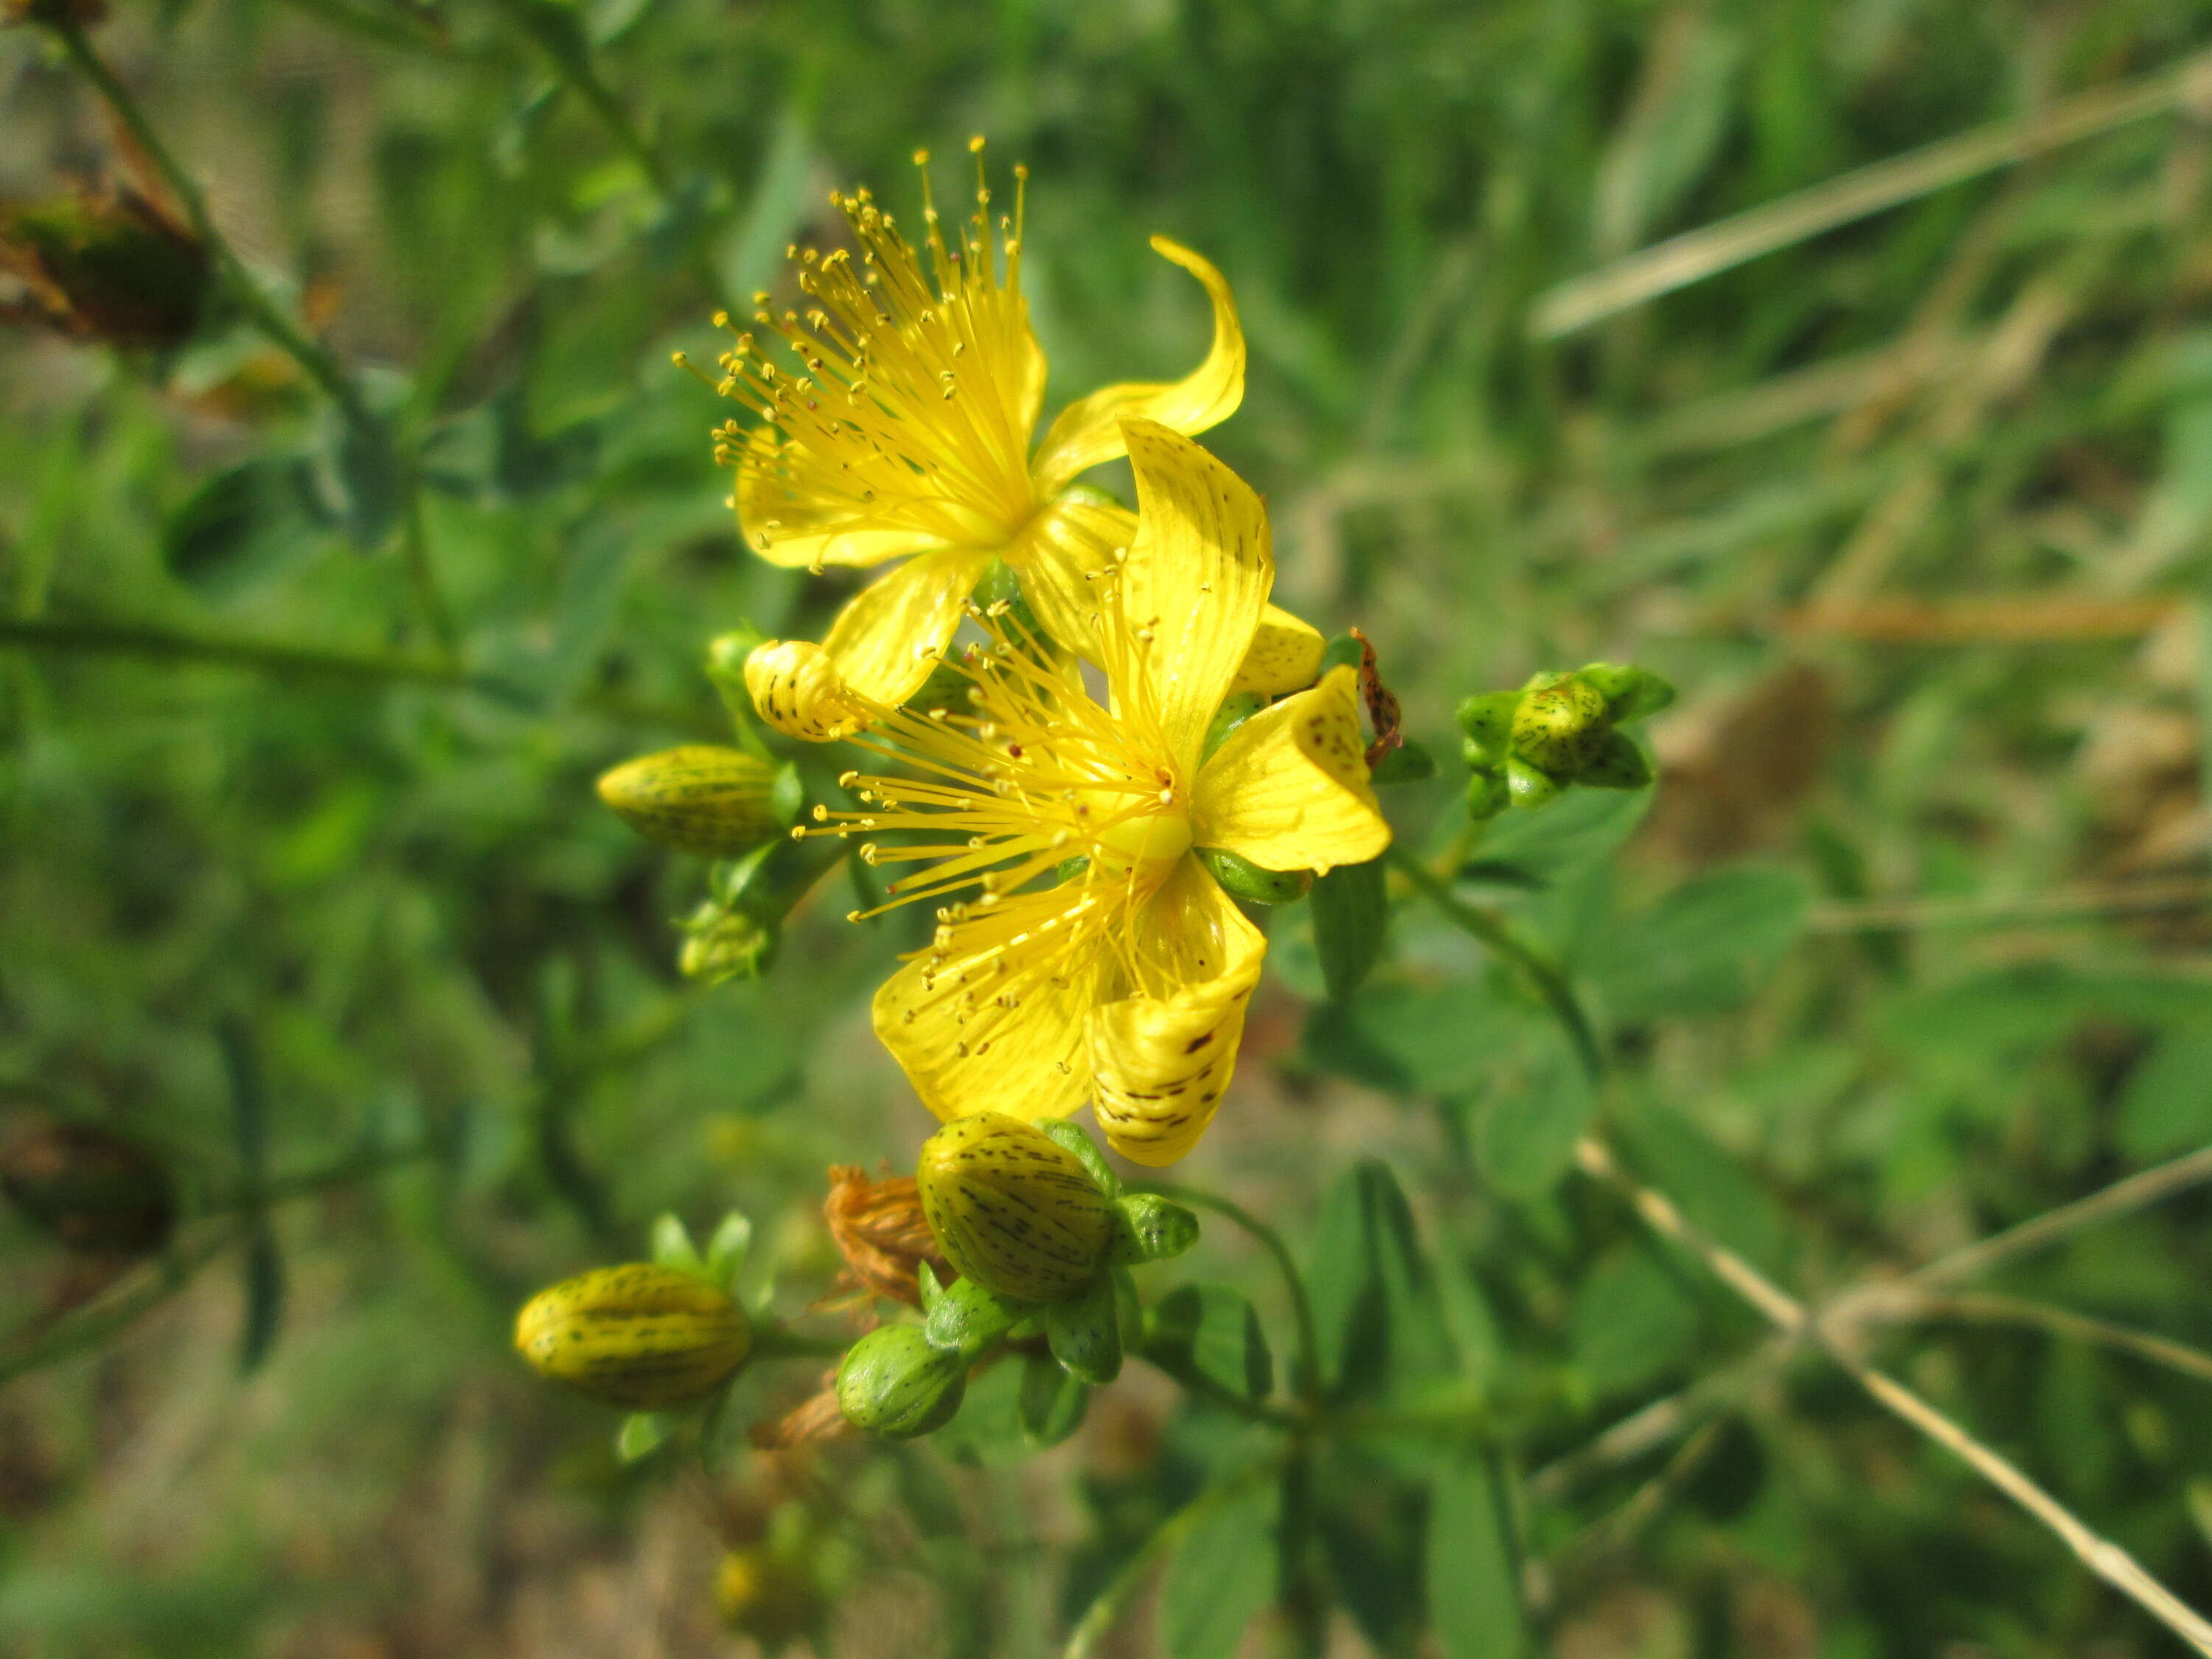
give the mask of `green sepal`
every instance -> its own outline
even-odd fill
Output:
[[[1331,638],[1325,646],[1316,678],[1325,678],[1333,668],[1349,665],[1356,670],[1362,666],[1365,659],[1365,651],[1360,641],[1348,632]]]
[[[933,1313],[945,1292],[937,1278],[931,1264],[927,1260],[917,1261],[916,1281],[921,1306],[926,1318]]]
[[[1586,665],[1578,672],[1579,677],[1600,693],[1606,702],[1608,718],[1618,723],[1644,719],[1668,707],[1678,695],[1673,684],[1652,672],[1636,665],[1600,662]]]
[[[1082,1425],[1087,1407],[1089,1385],[1064,1369],[1048,1356],[1032,1353],[1023,1357],[1023,1373],[1018,1402],[1018,1415],[1024,1435],[1037,1449],[1049,1448],[1066,1440]]]
[[[709,1242],[703,1265],[708,1277],[734,1294],[737,1282],[749,1255],[753,1233],[752,1222],[744,1212],[733,1209],[725,1215]]]
[[[777,820],[787,830],[799,822],[806,805],[805,787],[795,763],[787,762],[777,772],[770,788],[770,806]]]
[[[1558,797],[1561,790],[1559,782],[1516,756],[1508,757],[1504,769],[1504,777],[1513,805],[1526,810],[1534,810],[1547,805]]]
[[[1140,1345],[1144,1338],[1145,1316],[1133,1275],[1127,1266],[1111,1265],[1107,1271],[1111,1281],[1119,1334],[1124,1348],[1133,1348]]]
[[[1104,1194],[1110,1200],[1118,1196],[1121,1191],[1121,1179],[1106,1162],[1101,1152],[1087,1133],[1070,1118],[1060,1117],[1039,1119],[1037,1127],[1060,1147],[1074,1155],[1085,1166]]]
[[[1502,760],[1509,750],[1513,717],[1521,698],[1518,691],[1498,691],[1470,696],[1461,702],[1455,717],[1466,737],[1465,753],[1471,764],[1495,763]]]
[[[1073,1376],[1087,1382],[1103,1384],[1115,1380],[1122,1366],[1122,1342],[1113,1273],[1102,1271],[1083,1291],[1046,1310],[1046,1333],[1052,1356]]]
[[[1209,759],[1235,730],[1267,706],[1267,699],[1255,691],[1234,692],[1225,697],[1208,728],[1203,745],[1201,760]]]
[[[971,592],[971,601],[984,611],[1003,604],[1005,614],[1030,641],[1039,641],[1047,636],[1022,592],[1018,574],[1003,560],[995,559]]]
[[[1574,781],[1587,787],[1619,790],[1635,790],[1650,785],[1654,776],[1647,755],[1625,733],[1616,731],[1610,733],[1596,757],[1582,769]]]
[[[664,1412],[635,1412],[623,1418],[614,1437],[617,1460],[626,1466],[643,1460],[664,1444],[683,1419],[679,1414]]]
[[[1232,896],[1252,902],[1272,905],[1291,902],[1305,896],[1310,886],[1311,872],[1303,870],[1283,872],[1267,870],[1232,852],[1217,848],[1197,848],[1197,858],[1221,887]]]
[[[650,1260],[657,1265],[703,1275],[706,1266],[683,1222],[674,1213],[664,1212],[653,1222],[650,1237]]]
[[[1410,738],[1405,738],[1382,756],[1370,770],[1370,781],[1376,787],[1386,787],[1425,781],[1436,775],[1436,761],[1425,746]]]
[[[1048,1304],[1039,1304],[1029,1310],[1006,1333],[1006,1340],[1010,1342],[1030,1341],[1042,1337],[1046,1334]]]
[[[1170,1259],[1186,1252],[1197,1242],[1200,1229],[1198,1217],[1192,1211],[1158,1194],[1140,1193],[1121,1196],[1114,1207],[1115,1233],[1107,1255],[1109,1263],[1123,1267]]]
[[[932,1346],[958,1352],[971,1361],[1006,1334],[1035,1305],[999,1295],[971,1279],[963,1278],[939,1291],[927,1314],[923,1329]]]
[[[1467,806],[1470,817],[1478,821],[1487,820],[1504,811],[1511,802],[1510,789],[1503,771],[1495,766],[1477,768],[1471,775],[1466,792]]]

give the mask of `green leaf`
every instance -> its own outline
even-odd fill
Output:
[[[1052,1355],[1072,1373],[1087,1382],[1103,1384],[1113,1382],[1121,1371],[1123,1355],[1114,1281],[1111,1273],[1101,1273],[1084,1291],[1065,1301],[1051,1304],[1046,1310],[1046,1334]]]
[[[1456,1374],[1457,1360],[1432,1267],[1397,1178],[1388,1165],[1372,1159],[1361,1162],[1339,1179],[1324,1204],[1314,1237],[1309,1285],[1325,1373],[1338,1399],[1406,1398]]]
[[[1370,772],[1370,782],[1376,787],[1386,787],[1428,781],[1435,776],[1437,769],[1434,758],[1423,744],[1407,738],[1381,757]]]
[[[1318,1004],[1309,1015],[1303,1038],[1307,1054],[1317,1065],[1391,1092],[1453,1097],[1479,1090],[1496,1073],[1499,1062],[1498,1028],[1503,1016],[1493,994],[1481,980],[1462,978],[1425,987],[1383,982],[1369,986],[1348,1001]]]
[[[1044,1449],[1062,1443],[1079,1427],[1086,1413],[1089,1387],[1047,1355],[1030,1354],[1024,1357],[1018,1409],[1022,1429],[1033,1445]]]
[[[1638,1244],[1620,1248],[1600,1262],[1577,1289],[1571,1322],[1571,1342],[1575,1361],[1593,1393],[1601,1397],[1639,1386],[1662,1376],[1687,1356],[1700,1323],[1698,1307],[1661,1261]]]
[[[1192,1283],[1178,1286],[1162,1299],[1154,1310],[1145,1356],[1180,1381],[1200,1377],[1232,1395],[1255,1402],[1265,1398],[1273,1388],[1273,1363],[1257,1313],[1241,1292],[1224,1285]]]
[[[1510,812],[1491,823],[1480,845],[1482,856],[1486,862],[1512,866],[1539,884],[1552,884],[1611,855],[1634,830],[1652,800],[1651,792],[1601,792],[1573,791],[1540,813]]]
[[[1338,867],[1314,880],[1310,901],[1315,943],[1329,996],[1340,1000],[1351,996],[1380,959],[1388,933],[1389,909],[1382,862],[1377,860]]]
[[[699,1253],[682,1220],[672,1212],[664,1212],[655,1218],[650,1232],[650,1254],[652,1261],[660,1266],[696,1272],[703,1267]]]
[[[1430,1489],[1430,1507],[1425,1542],[1426,1591],[1431,1620],[1443,1659],[1515,1659],[1526,1650],[1527,1632],[1519,1589],[1520,1572],[1505,1484],[1494,1462],[1477,1453],[1460,1452],[1440,1458]]]
[[[1563,1042],[1547,1033],[1543,1039],[1525,1042],[1513,1070],[1495,1079],[1471,1113],[1470,1136],[1474,1162],[1486,1182],[1503,1196],[1525,1202],[1545,1195],[1564,1177],[1571,1165],[1574,1145],[1595,1112],[1595,1095],[1583,1070]]]
[[[1163,1578],[1158,1607],[1160,1640],[1170,1659],[1234,1659],[1247,1626],[1273,1600],[1278,1577],[1276,1530],[1279,1494],[1273,1483],[1266,1483],[1229,1501],[1199,1523],[1182,1543]]]
[[[960,1462],[994,1467],[1019,1462],[1032,1455],[1035,1449],[1023,1423],[1022,1400],[1024,1366],[1008,1356],[988,1366],[969,1382],[957,1416],[932,1437],[933,1443],[945,1455]]]
[[[1638,1175],[1671,1197],[1698,1228],[1771,1274],[1788,1273],[1790,1230],[1782,1207],[1735,1157],[1680,1111],[1652,1103],[1622,1117],[1613,1129],[1613,1138]]]
[[[782,264],[784,250],[800,228],[815,198],[807,186],[812,155],[806,112],[794,102],[782,111],[746,200],[746,210],[719,259],[729,291],[742,299],[769,285]]]
[[[2177,1030],[2164,1035],[2130,1075],[2119,1106],[2116,1135],[2121,1151],[2136,1162],[2151,1162],[2212,1143],[2212,1030]]]
[[[665,1443],[682,1419],[679,1414],[667,1413],[640,1412],[626,1415],[617,1428],[615,1444],[617,1460],[625,1464],[635,1463],[651,1455]]]
[[[390,423],[380,417],[342,418],[337,424],[331,455],[327,483],[331,504],[349,538],[362,553],[373,552],[386,541],[400,517],[406,465],[399,455]]]
[[[243,1263],[245,1310],[239,1351],[240,1372],[250,1375],[260,1367],[272,1351],[281,1323],[286,1283],[283,1261],[272,1233],[264,1224],[255,1231]]]
[[[1794,942],[1805,921],[1812,894],[1806,879],[1793,871],[1743,866],[1696,878],[1651,907],[1602,935],[1582,968],[1604,990],[1616,1018],[1628,1020],[1724,1012],[1741,1004]]]
[[[164,526],[161,548],[163,563],[172,574],[208,597],[224,598],[271,574],[288,555],[311,546],[314,532],[301,498],[299,463],[273,455],[248,461],[208,477]]]

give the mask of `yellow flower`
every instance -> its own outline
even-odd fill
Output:
[[[808,678],[788,687],[768,717],[793,735],[818,739],[848,726],[843,692],[894,707],[915,692],[952,636],[971,592],[996,558],[1011,566],[1047,633],[1087,651],[1085,580],[1132,539],[1132,515],[1073,482],[1087,469],[1124,454],[1121,422],[1142,417],[1192,434],[1223,421],[1241,402],[1247,353],[1227,283],[1206,258],[1160,236],[1151,246],[1203,283],[1212,303],[1214,340],[1203,362],[1179,382],[1112,385],[1069,405],[1031,450],[1047,374],[1020,287],[1024,168],[1018,167],[1015,212],[992,228],[978,138],[976,210],[949,240],[924,181],[924,249],[919,253],[866,190],[830,198],[848,220],[860,252],[794,252],[809,309],[775,314],[757,295],[756,325],[781,336],[796,362],[781,368],[750,332],[721,357],[720,390],[763,418],[747,434],[732,420],[718,431],[717,457],[737,469],[734,504],[750,546],[770,562],[807,569],[908,562],[857,595],[836,622]],[[1250,689],[1279,693],[1311,680],[1322,642],[1310,626],[1268,606],[1250,667]]]
[[[862,835],[865,860],[927,866],[890,885],[891,902],[937,902],[935,938],[880,988],[873,1024],[929,1107],[944,1119],[992,1110],[1030,1121],[1068,1114],[1089,1099],[1111,1146],[1141,1164],[1167,1164],[1190,1151],[1210,1121],[1231,1077],[1246,1004],[1260,975],[1266,941],[1195,857],[1195,848],[1224,848],[1269,870],[1322,870],[1378,856],[1390,839],[1366,775],[1353,670],[1345,666],[1244,721],[1208,758],[1206,737],[1261,623],[1273,574],[1267,520],[1256,495],[1204,450],[1162,424],[1131,419],[1123,428],[1138,485],[1139,523],[1124,558],[1097,578],[1082,627],[1108,680],[1104,703],[1087,693],[1077,660],[1019,636],[1003,614],[978,617],[993,643],[963,659],[972,712],[918,714],[855,697],[856,744],[908,771],[905,776],[846,775],[863,810],[836,814],[817,808],[817,834]],[[908,845],[872,839],[882,832],[920,832]]]

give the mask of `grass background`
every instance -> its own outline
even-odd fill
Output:
[[[97,37],[249,264],[315,322],[420,472],[419,515],[345,447],[325,398],[228,310],[159,362],[22,331],[0,336],[0,1073],[18,1097],[125,1127],[211,1205],[252,1173],[351,1172],[274,1210],[270,1249],[225,1251],[143,1321],[0,1389],[0,1650],[27,1655],[713,1654],[715,1540],[757,1526],[758,1485],[617,1468],[600,1414],[539,1389],[505,1348],[512,1307],[541,1282],[633,1251],[653,1212],[750,1209],[801,1307],[832,1265],[815,1212],[827,1163],[907,1164],[927,1125],[864,1018],[896,931],[847,928],[835,893],[796,921],[773,979],[701,993],[674,976],[672,927],[701,872],[633,840],[589,788],[612,762],[720,726],[700,651],[738,619],[817,638],[844,592],[751,561],[723,509],[706,429],[726,411],[668,357],[711,352],[716,297],[781,284],[785,244],[836,236],[826,191],[860,181],[910,212],[917,145],[954,196],[969,132],[1032,168],[1024,270],[1058,404],[1109,380],[1174,375],[1204,349],[1201,295],[1144,244],[1162,230],[1216,259],[1234,284],[1253,350],[1245,407],[1206,441],[1269,497],[1286,604],[1373,637],[1414,730],[1446,757],[1457,696],[1600,655],[1650,662],[1686,694],[1654,732],[1665,778],[1648,818],[1533,819],[1500,831],[1492,893],[1571,954],[1626,1061],[1602,1109],[1650,1171],[1734,1243],[1813,1294],[1917,1261],[2212,1139],[2212,938],[2205,927],[2212,375],[2212,7],[1906,0],[784,3],[190,0],[122,11]],[[1637,1408],[1754,1351],[1749,1318],[1582,1186],[1499,1178],[1515,1101],[1573,1115],[1480,954],[1411,908],[1377,984],[1349,1010],[1322,1003],[1296,911],[1283,914],[1231,1108],[1187,1171],[1291,1224],[1354,1157],[1395,1160],[1450,1273],[1486,1307],[1515,1463],[1535,1470]],[[1674,1463],[1648,1458],[1523,1498],[1540,1638],[1565,1659],[2178,1652],[1994,1495],[1812,1364],[1749,1376]],[[1036,1654],[1182,1480],[1175,1392],[1133,1377],[1070,1447],[1033,1462],[868,1464],[839,1653]],[[2202,1378],[1989,1313],[1882,1332],[1884,1357],[2200,1604],[2212,1597],[2212,1453]],[[2208,1342],[2203,1205],[2185,1200],[2022,1261],[2008,1294]],[[0,36],[0,194],[36,197],[117,155],[97,102],[31,29]],[[1751,256],[1550,337],[1582,276],[1778,201],[1793,211]],[[6,1218],[0,1304],[27,1331],[68,1268],[47,1241]],[[1330,1542],[1347,1579],[1395,1593],[1388,1517]],[[1459,766],[1390,805],[1416,845],[1449,833]],[[1424,1651],[1418,1632],[1354,1606],[1331,1651]],[[1199,1265],[1277,1310],[1263,1261],[1210,1237]],[[1854,169],[1917,157],[1879,211],[1854,210]],[[265,1079],[265,1110],[240,1112],[223,1034]],[[440,667],[437,611],[454,619],[466,678]]]

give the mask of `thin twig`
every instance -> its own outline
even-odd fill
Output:
[[[1745,1259],[1703,1234],[1666,1195],[1643,1185],[1621,1168],[1601,1142],[1587,1135],[1577,1146],[1577,1164],[1589,1175],[1619,1190],[1652,1230],[1694,1254],[1712,1273],[1784,1333],[1810,1339],[1883,1407],[1951,1451],[2058,1537],[2084,1565],[2203,1655],[2212,1656],[2212,1625],[2163,1585],[2122,1547],[2099,1535],[2029,1476],[1903,1384],[1867,1364],[1832,1329]]]
[[[2180,1342],[2061,1307],[2019,1297],[1986,1293],[1927,1293],[1908,1285],[1893,1286],[1897,1295],[1871,1294],[1856,1315],[1863,1321],[1911,1322],[1951,1320],[2024,1326],[2130,1354],[2202,1381],[2212,1382],[2212,1356]]]
[[[2203,100],[2212,57],[2200,55],[2133,82],[2086,91],[2032,118],[1996,122],[1875,163],[1666,240],[1539,295],[1531,310],[1529,331],[1538,340],[1560,337],[1612,315],[1760,257],[1945,187],[2129,124]]]
[[[2079,1229],[2136,1211],[2212,1179],[2212,1146],[2208,1146],[2130,1177],[1977,1243],[1945,1255],[1909,1274],[1910,1282],[1921,1286],[1946,1284],[1986,1272],[1995,1266],[2045,1246]]]

